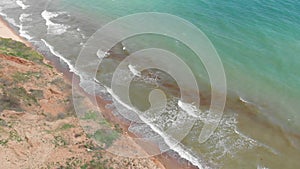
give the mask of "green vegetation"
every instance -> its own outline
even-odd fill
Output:
[[[8,55],[15,56],[38,63],[43,63],[43,56],[29,47],[28,47],[24,44],[20,42],[15,41],[11,39],[0,38],[0,53],[3,54]]]
[[[123,133],[123,129],[121,128],[119,124],[115,124],[114,126],[115,130],[119,133]]]
[[[26,104],[30,106],[33,104],[38,104],[37,99],[32,95],[28,93],[27,92],[23,87],[13,87],[15,88],[8,89],[8,96],[9,94],[12,98],[13,96],[19,99],[20,100],[21,100]]]
[[[75,126],[71,124],[65,124],[61,126],[60,129],[61,130],[66,130],[72,128],[76,127]]]
[[[14,80],[14,81],[19,82],[25,82],[32,78],[33,77],[34,77],[38,79],[41,77],[41,73],[37,72],[27,72],[23,73],[19,72],[17,72],[12,76]]]
[[[82,161],[80,159],[73,157],[72,158],[68,158],[66,162],[66,166],[65,169],[71,169],[76,168],[82,164]]]
[[[28,91],[32,94],[31,95],[38,99],[43,99],[44,98],[44,94],[43,90],[39,90],[31,89]]]
[[[94,143],[90,141],[86,143],[85,143],[84,147],[91,150],[95,150],[96,148],[97,147],[93,144]]]
[[[1,119],[0,120],[0,126],[7,126],[7,124],[5,120]]]
[[[106,167],[106,163],[108,162],[104,162],[96,160],[91,160],[91,161],[85,164],[80,167],[82,169],[108,169],[110,168]]]
[[[0,144],[1,146],[5,146],[8,142],[8,139],[2,139],[1,141],[0,139]]]
[[[91,110],[84,114],[83,120],[92,120],[99,123],[103,128],[96,131],[95,133],[86,135],[90,138],[92,138],[96,141],[100,143],[104,143],[106,148],[111,146],[115,140],[119,138],[121,133],[122,133],[122,129],[118,124],[114,125],[110,123],[103,118],[99,117],[99,112]]]
[[[10,140],[15,140],[13,141],[21,142],[22,140],[22,139],[17,132],[18,131],[12,130],[9,132],[10,136],[10,138],[9,136]]]
[[[96,120],[98,117],[98,112],[91,110],[87,112],[86,112],[83,118],[83,120]]]
[[[106,148],[111,146],[116,139],[119,138],[120,134],[117,131],[109,129],[100,129],[95,132],[93,136],[95,140],[101,142],[101,143],[105,143],[105,146]]]
[[[55,85],[62,90],[70,89],[71,87],[69,84],[65,83],[64,79],[62,78],[57,78],[53,80],[50,82],[50,83],[54,85]]]
[[[66,140],[63,140],[65,139],[61,136],[56,136],[55,135],[54,140],[55,147],[62,146],[64,146],[68,144]]]
[[[99,120],[99,124],[105,126],[111,126],[111,124],[103,118],[101,117],[99,112],[92,110],[89,111],[85,113],[83,118],[81,119],[84,120],[91,120],[96,121],[98,122]]]
[[[2,146],[6,146],[9,141],[15,141],[19,142],[23,141],[23,140],[16,130],[13,130],[9,131],[9,137],[5,139],[0,139],[0,145]]]
[[[67,169],[72,169],[76,168],[85,169],[112,169],[111,167],[107,167],[107,160],[101,160],[101,158],[90,160],[92,161],[84,162],[80,159],[76,157],[71,157],[66,160],[65,164],[55,163],[49,163],[47,166],[47,168]]]
[[[4,110],[11,110],[20,111],[22,110],[20,106],[20,100],[14,96],[6,93],[1,94],[3,95],[0,94],[0,112],[2,112]]]
[[[101,125],[110,127],[111,125],[109,122],[104,119],[101,119],[99,123]]]

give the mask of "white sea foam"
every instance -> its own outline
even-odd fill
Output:
[[[28,40],[30,40],[34,38],[32,37],[28,34],[28,31],[26,31],[24,26],[21,24],[20,23],[19,32],[20,36],[21,36],[27,39]],[[31,21],[32,21],[32,19],[28,17],[32,15],[31,14],[27,14],[23,13],[24,14],[21,14],[19,18],[20,22]]]
[[[166,135],[158,128],[154,125],[153,125],[145,119],[146,118],[141,117],[141,120],[145,122],[152,130],[158,134],[163,138],[165,143],[170,147],[171,147],[171,149],[179,154],[181,158],[185,159],[192,163],[192,164],[196,166],[200,169],[208,169],[208,167],[203,167],[202,164],[199,163],[199,159],[194,156],[185,149],[184,149],[182,145],[177,143],[179,141],[177,141]]]
[[[192,164],[196,166],[200,169],[208,169],[208,167],[203,167],[201,163],[200,165],[199,159],[191,154],[190,152],[183,148],[184,147],[176,142],[179,142],[166,135],[158,128],[146,119],[141,116],[139,116],[142,121],[146,124],[156,133],[162,137],[164,141],[171,149],[179,154],[181,158],[185,159],[192,163]],[[129,110],[133,111],[137,113],[138,111],[125,103],[112,91],[112,89],[105,87],[109,94],[119,103]]]
[[[179,154],[181,158],[185,159],[189,161],[194,165],[201,169],[204,168],[209,168],[204,166],[203,167],[204,163],[202,165],[201,159],[200,159],[196,156],[195,156],[189,151],[185,149],[184,145],[178,144],[173,144],[177,141],[173,139],[166,135],[158,128],[154,125],[150,123],[146,118],[140,117],[141,120],[146,124],[156,133],[162,137],[164,141],[171,149]],[[106,90],[116,101],[127,109],[135,112],[139,112],[138,111],[130,106],[123,102],[122,101],[110,88],[104,86]],[[62,55],[55,51],[53,47],[44,40],[42,38],[42,40],[52,53],[60,58],[70,66],[70,70],[76,71],[75,70],[71,65],[68,60],[64,59]],[[190,105],[185,105],[188,103],[179,102],[178,105],[182,107],[184,107],[185,111],[188,110],[193,112],[194,111],[194,107]],[[94,79],[95,82],[100,83],[95,77]],[[83,79],[82,79],[82,75],[80,80],[85,80]],[[226,147],[226,144],[223,145]]]
[[[239,100],[243,102],[248,104],[250,103],[252,102],[250,102],[245,99],[241,97],[239,97]]]
[[[86,39],[86,37],[83,33],[79,34],[81,35],[82,39]],[[81,29],[79,27],[75,30],[78,32],[81,32]],[[82,44],[83,44],[83,43],[82,42]]]
[[[269,168],[259,165],[258,164],[257,169],[267,169]]]
[[[70,61],[63,57],[59,52],[55,51],[53,46],[51,46],[48,42],[43,39],[40,40],[49,48],[50,52],[59,58],[67,64],[69,68],[70,72],[76,73],[78,76],[79,74],[76,70],[72,65]]]
[[[12,18],[8,17],[5,13],[2,12],[2,10],[0,10],[0,15],[9,23],[14,26],[18,28],[20,28],[20,25],[16,23],[16,21]]]
[[[20,22],[32,21],[32,18],[29,17],[33,14],[30,14],[22,13],[19,18]]]
[[[100,49],[98,50],[96,55],[97,55],[99,59],[102,59],[108,56],[110,54],[108,52],[104,52]]]
[[[128,105],[121,100],[113,91],[113,90],[107,87],[105,87],[109,94],[119,103],[127,109],[135,112],[137,112],[139,111],[134,108]]]
[[[5,13],[1,12],[1,9],[0,11],[0,15],[10,24],[18,28],[19,30],[19,32],[20,36],[26,38],[28,40],[34,39],[28,34],[28,31],[24,30],[24,26],[21,24],[17,24],[15,20],[12,18],[8,17]],[[21,14],[19,18],[20,22],[22,22],[26,20],[29,20],[29,18],[26,18],[30,16],[30,14]]]
[[[20,36],[26,38],[27,40],[31,40],[34,38],[32,37],[28,34],[28,31],[24,30],[24,29],[23,25],[20,25],[20,31],[19,29]]]
[[[182,102],[180,99],[178,102],[178,106],[191,116],[194,117],[198,118],[200,116],[197,116],[197,112],[201,110],[198,110],[194,105]]]
[[[131,72],[134,76],[141,77],[141,72],[140,72],[137,70],[136,70],[135,66],[129,64],[128,67]]]
[[[69,27],[69,26],[61,24],[54,23],[50,20],[53,18],[57,17],[61,14],[63,14],[63,12],[55,12],[57,13],[46,11],[48,10],[44,10],[41,14],[45,21],[46,21],[47,29],[47,33],[50,34],[56,35],[60,35],[66,32]]]
[[[22,2],[24,1],[18,0],[16,2],[16,4],[22,8],[23,10],[28,8],[29,6],[30,8],[30,5],[26,5]]]

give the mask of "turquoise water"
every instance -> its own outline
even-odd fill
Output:
[[[65,0],[67,2],[87,11],[92,11],[91,16],[106,16],[107,21],[123,16],[139,12],[163,12],[173,14],[188,20],[200,28],[209,38],[216,48],[224,64],[230,90],[234,91],[245,100],[252,102],[272,112],[271,118],[279,119],[287,125],[295,127],[298,132],[300,128],[300,115],[299,111],[300,89],[300,60],[299,56],[300,48],[300,1],[248,1],[244,0],[238,1],[202,1],[198,0],[182,1],[176,0],[171,2],[162,0],[144,1],[136,0],[128,1],[116,0],[112,1],[100,0],[83,1]],[[192,59],[189,63],[193,63]]]
[[[128,1],[120,0],[55,0],[49,1],[31,0],[21,1],[29,7],[23,9],[10,0],[3,0],[0,4],[0,14],[19,30],[20,34],[30,40],[40,50],[51,57],[58,57],[69,66],[71,70],[83,77],[93,69],[86,72],[75,72],[74,67],[78,55],[88,38],[106,23],[120,17],[139,12],[158,12],[169,13],[186,19],[202,30],[208,37],[216,49],[224,65],[227,79],[229,93],[225,113],[217,130],[207,142],[200,144],[196,141],[203,126],[203,119],[208,118],[205,113],[201,114],[202,119],[198,121],[189,134],[181,142],[183,149],[173,149],[178,152],[186,152],[191,156],[181,155],[200,168],[206,166],[213,168],[289,168],[299,168],[300,144],[300,72],[300,1],[287,0],[283,1],[260,0],[250,1],[242,0],[236,1],[191,0],[187,1],[179,0],[168,1],[164,0],[154,0],[150,1],[132,0]],[[112,73],[122,57],[143,48],[155,47],[167,49],[179,55],[192,69],[198,80],[202,94],[206,96],[209,90],[206,85],[209,79],[202,64],[194,54],[182,44],[162,36],[148,36],[144,35],[130,38],[115,47],[112,57],[104,60],[99,80],[103,84],[109,87]],[[167,111],[161,116],[153,118],[154,123],[161,124],[174,120],[169,116],[176,117],[181,113],[175,99],[170,96]],[[144,106],[149,104],[145,100],[148,91],[157,86],[148,84],[144,85],[137,84],[132,85],[138,88],[131,93],[135,102]],[[150,132],[149,126],[132,125],[130,130],[147,137]],[[82,82],[82,86],[88,88],[94,79],[90,79],[87,75]],[[101,93],[103,88],[99,87],[99,94],[109,100],[113,94]],[[167,83],[172,84],[172,78],[162,75]],[[169,93],[176,93],[176,89],[165,87]],[[126,46],[126,53],[121,49]],[[87,60],[87,64],[95,64]]]
[[[239,96],[242,100],[255,107],[251,112],[255,112],[266,119],[270,120],[273,124],[278,125],[284,130],[299,134],[300,128],[300,72],[300,60],[299,56],[300,50],[300,1],[248,1],[244,0],[236,1],[217,1],[199,0],[181,1],[177,0],[171,1],[156,0],[148,1],[133,0],[129,1],[116,0],[112,1],[101,0],[85,1],[73,1],[65,0],[66,3],[72,3],[87,13],[90,17],[106,16],[102,18],[107,22],[119,17],[140,12],[160,12],[169,13],[186,19],[201,29],[209,38],[217,50],[223,62],[226,72],[229,91]],[[274,136],[264,133],[270,129],[262,127],[254,120],[240,118],[237,123],[232,117],[225,115],[224,120],[214,136],[204,145],[198,145],[195,141],[195,137],[199,135],[202,125],[195,126],[190,135],[181,142],[199,157],[203,155],[205,160],[213,164],[221,164],[222,168],[258,168],[265,165],[270,168],[294,168],[299,165],[292,156],[298,156],[299,153],[292,148],[286,148],[287,152],[278,146],[285,137],[277,131]],[[199,75],[201,80],[208,79],[202,65],[185,49],[170,45],[173,42],[157,37],[145,42],[146,37],[140,38],[136,37],[136,41],[125,43],[126,48],[132,47],[134,51],[144,47],[166,47],[179,54],[183,51],[183,58]],[[283,158],[277,158],[275,151],[281,151]],[[235,131],[245,131],[245,135],[253,135],[248,137]],[[137,41],[148,44],[138,45]],[[241,123],[245,126],[235,127]],[[230,139],[219,139],[228,137]],[[282,147],[289,147],[289,144]],[[252,129],[254,133],[248,131]],[[158,42],[151,42],[157,40]]]

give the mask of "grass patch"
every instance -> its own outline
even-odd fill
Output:
[[[80,159],[73,157],[67,159],[65,169],[71,169],[78,168],[81,164],[82,166],[82,161]]]
[[[85,143],[84,147],[91,150],[95,150],[96,148],[96,146],[92,143],[94,142],[90,141],[86,143]]]
[[[66,130],[72,128],[76,127],[75,126],[71,124],[66,124],[62,125],[59,129],[62,130]]]
[[[87,112],[86,112],[83,118],[81,119],[86,120],[96,120],[98,117],[98,112],[91,110]]]
[[[119,124],[115,124],[114,126],[115,130],[119,133],[123,133],[123,130]]]
[[[110,147],[117,138],[119,138],[120,134],[117,131],[109,129],[99,129],[101,130],[97,130],[94,134],[93,137],[95,140],[105,144],[106,149],[107,148]]]
[[[0,126],[7,126],[7,124],[5,120],[1,119],[0,120]]]
[[[52,66],[48,64],[44,64],[45,66],[51,69],[53,69],[53,66]]]
[[[29,91],[31,95],[38,99],[43,99],[44,98],[44,94],[43,90],[39,90],[31,89]]]
[[[13,130],[9,132],[10,137],[9,135],[10,140],[13,140],[19,142],[23,141],[19,134],[18,135],[17,131]]]
[[[10,97],[15,97],[19,99],[20,100],[21,100],[26,104],[30,106],[33,104],[38,104],[37,99],[32,95],[28,93],[27,92],[23,87],[17,87],[9,89],[8,90],[8,95],[12,96]]]
[[[109,126],[107,127],[113,126],[101,116],[100,117],[100,113],[96,111],[91,110],[85,113],[83,118],[81,119],[84,120],[88,120],[99,121],[99,124],[105,126]]]
[[[108,168],[106,163],[108,162],[103,162],[99,160],[91,160],[91,161],[81,166],[80,169],[111,169],[109,168]]]
[[[14,56],[22,58],[38,63],[42,63],[44,57],[40,54],[24,44],[23,43],[12,40],[13,39],[0,38],[0,53],[2,54]]]
[[[61,112],[54,116],[50,113],[46,112],[45,113],[41,113],[46,117],[46,121],[52,121],[50,122],[55,121],[61,119],[63,119],[71,115],[68,113]]]
[[[99,124],[104,126],[111,127],[111,124],[107,121],[105,119],[101,119],[99,123]]]
[[[20,100],[16,97],[12,95],[10,95],[6,93],[5,93],[1,95],[0,96],[0,112],[2,112],[4,110],[9,110],[22,111],[20,104]]]
[[[58,87],[59,89],[64,90],[71,88],[71,86],[65,82],[63,78],[57,78],[53,80],[50,82],[50,83]]]
[[[4,139],[0,140],[0,145],[2,146],[6,146],[8,142],[8,140],[7,139]]]
[[[66,140],[63,140],[65,139],[61,136],[55,136],[54,139],[54,143],[55,147],[62,146],[64,146],[68,144]]]
[[[19,82],[25,82],[32,78],[33,77],[37,78],[38,80],[41,76],[41,73],[37,72],[26,72],[24,73],[20,72],[16,72],[16,73],[12,75],[12,76],[14,80],[14,81]]]

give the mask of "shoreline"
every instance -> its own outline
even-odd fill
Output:
[[[128,132],[129,123],[124,120],[114,116],[110,109],[106,109],[106,105],[110,103],[106,101],[99,96],[95,96],[90,95],[83,90],[79,85],[79,80],[80,82],[79,76],[72,72],[70,72],[69,67],[62,67],[60,62],[60,58],[58,57],[51,57],[51,58],[46,55],[42,54],[44,55],[46,60],[50,62],[50,64],[54,66],[56,70],[63,73],[64,76],[67,81],[71,83],[75,79],[76,90],[77,90],[84,95],[89,98],[89,101],[100,109],[102,114],[105,118],[107,120],[113,123],[114,124],[119,124],[122,129],[131,137],[135,138],[139,137],[134,134],[129,131]],[[187,160],[180,157],[179,158],[175,158],[169,155],[168,152],[166,152],[156,156],[150,157],[148,158],[155,162],[158,166],[162,166],[162,169],[169,169],[167,168],[176,169],[197,169],[199,168],[193,165]],[[151,150],[151,148],[157,149],[158,145],[153,144],[149,145],[147,143],[146,148],[141,145],[139,145],[145,152],[147,148],[148,149]],[[174,153],[179,154],[178,153],[172,150],[170,150]],[[93,102],[94,98],[96,98],[96,102]]]
[[[236,97],[231,97],[230,103],[234,110],[240,110],[241,114],[239,116],[240,120],[243,122],[239,124],[239,129],[241,129],[242,133],[247,133],[252,138],[256,138],[256,133],[252,133],[247,127],[247,124],[257,124],[258,129],[253,131],[258,131],[261,129],[269,129],[271,134],[277,134],[279,133],[278,137],[287,135],[291,135],[294,133],[287,133],[283,131],[275,124],[265,119],[261,119],[256,109],[243,100],[241,99],[235,101]],[[151,160],[165,168],[179,169],[184,168],[184,169],[197,168],[197,167],[188,166],[188,162],[179,165],[180,162],[186,160],[178,157],[173,157],[169,154],[165,153],[158,156],[153,157]],[[59,57],[53,57],[47,54],[43,54],[44,58],[44,61],[48,62],[56,68],[54,69],[63,74],[64,79],[70,83],[72,81],[72,77],[77,74],[70,72],[69,68],[62,65]],[[128,128],[128,124],[121,119],[117,119],[109,110],[105,108],[105,101],[101,97],[97,96],[97,103],[93,103],[94,105],[98,105],[106,116],[107,121],[113,121],[115,120],[120,122],[112,122],[115,124],[121,123],[125,129]],[[35,47],[30,43],[23,38],[19,36],[17,31],[10,27],[8,23],[0,16],[1,26],[4,25],[5,28],[0,31],[0,37],[2,32],[6,33],[7,31],[10,32],[8,35],[13,35],[13,37],[8,38],[13,38],[18,41],[25,43],[29,47],[35,50]],[[300,141],[293,143],[299,147],[300,147]],[[300,139],[300,135],[296,135],[292,136]],[[92,98],[92,96],[87,96],[88,94],[84,92],[85,96]],[[133,137],[137,137],[133,133],[129,133]],[[75,84],[79,88],[79,82]],[[152,146],[155,148],[155,145],[145,147],[148,148]],[[91,103],[93,99],[89,99]],[[269,141],[269,138],[264,140]]]
[[[125,121],[114,116],[111,111],[104,107],[107,103],[103,99],[98,96],[96,96],[97,103],[93,103],[92,98],[89,94],[85,93],[79,85],[79,79],[77,75],[71,72],[67,67],[63,67],[60,62],[60,58],[54,58],[41,54],[44,56],[44,60],[51,65],[53,65],[55,69],[59,72],[63,74],[63,78],[71,85],[73,76],[76,76],[78,83],[76,83],[76,88],[79,88],[80,92],[87,97],[88,97],[90,102],[100,108],[102,114],[106,119],[114,124],[119,124],[130,137],[137,138],[136,134],[131,133],[127,130],[129,126]],[[196,169],[196,167],[191,164],[187,160],[180,158],[179,159],[172,157],[166,152],[159,155],[147,158],[152,161],[158,166],[163,169],[169,168],[176,169]],[[4,20],[2,16],[0,16],[0,37],[7,38],[24,43],[26,46],[31,48],[35,50],[34,46],[30,42],[26,40],[22,37],[12,28],[10,26],[8,22]],[[151,149],[153,148],[157,149],[159,147],[156,145],[148,145],[141,146],[143,145],[137,145],[147,153],[147,149]]]
[[[5,38],[10,38],[10,39],[24,43],[27,46],[33,48],[32,44],[24,38],[22,37],[12,28],[11,27],[8,22],[4,20],[2,16],[0,16],[0,37]]]

